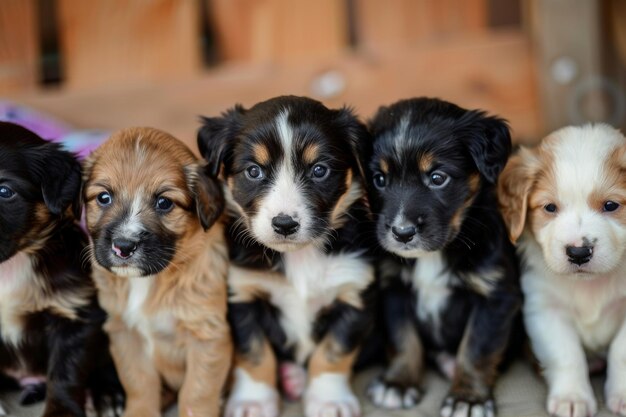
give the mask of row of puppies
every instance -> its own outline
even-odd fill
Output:
[[[227,415],[276,415],[279,406],[275,383],[279,360],[283,390],[295,398],[303,392],[298,365],[308,361],[310,379],[305,396],[306,415],[358,415],[358,404],[347,383],[352,364],[371,327],[376,294],[382,293],[382,307],[395,353],[388,369],[369,391],[376,404],[390,407],[409,406],[417,401],[422,345],[454,382],[441,410],[443,415],[493,415],[491,392],[519,300],[515,260],[495,204],[494,185],[511,147],[503,121],[434,100],[410,100],[380,110],[372,123],[373,147],[368,149],[367,130],[346,110],[332,111],[309,99],[277,98],[245,110],[237,107],[220,118],[208,119],[199,136],[200,148],[210,164],[206,177],[194,159],[173,158],[180,146],[164,146],[173,140],[147,130],[121,132],[91,158],[85,169],[88,223],[93,236],[97,278],[103,304],[112,317],[107,326],[128,398],[127,415],[158,415],[159,394],[152,383],[160,376],[170,388],[181,389],[181,415],[213,415],[219,394],[202,396],[194,386],[202,385],[202,374],[184,375],[185,360],[188,374],[203,365],[219,377],[224,374],[216,363],[228,354],[219,286],[208,289],[194,281],[218,283],[218,279],[184,269],[197,257],[183,257],[180,250],[202,225],[208,228],[219,215],[222,198],[216,177],[226,180],[228,197],[237,213],[227,231],[231,254],[229,312],[236,348],[235,382],[227,407]],[[523,230],[526,202],[537,182],[521,180],[546,174],[513,162],[500,193],[513,238]],[[569,391],[550,380],[549,410],[560,415],[580,415],[581,399],[572,393],[581,379],[568,378]],[[370,260],[376,255],[366,243],[375,235],[386,250],[404,258],[419,258],[414,266],[390,257],[381,263],[382,292],[376,291]],[[592,255],[578,256],[576,239],[566,246],[567,264],[577,265],[576,277],[594,272]],[[218,274],[226,256],[218,234],[206,239],[214,246],[207,261]],[[373,223],[365,206],[363,177],[371,179],[370,201],[376,217]],[[615,376],[609,404],[616,412],[622,404]],[[132,381],[138,371],[152,381],[149,389]],[[191,344],[217,357],[215,361],[189,352]],[[168,270],[174,277],[167,288],[157,287]],[[206,341],[217,342],[217,351],[206,351],[200,332]],[[128,166],[147,174],[136,183]],[[623,137],[615,134],[610,147],[623,147]],[[195,289],[180,293],[178,279],[193,276],[180,286]],[[548,222],[533,225],[528,239]],[[213,400],[213,409],[194,408]],[[539,358],[549,371],[551,358]],[[196,302],[208,306],[202,309],[191,308]],[[535,347],[542,345],[530,331]],[[605,246],[594,236],[586,239]],[[171,352],[172,343],[183,352]],[[175,189],[188,191],[172,196]],[[152,275],[147,281],[136,276]],[[214,292],[216,300],[205,301]]]

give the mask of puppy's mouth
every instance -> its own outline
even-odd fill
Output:
[[[97,262],[100,266],[117,275],[123,277],[144,277],[158,274],[169,267],[173,254],[173,250],[169,250],[164,246],[149,240],[145,240],[101,239],[96,242],[94,253]]]

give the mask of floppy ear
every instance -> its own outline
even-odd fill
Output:
[[[201,225],[206,232],[219,218],[224,211],[225,203],[223,191],[220,182],[214,177],[208,175],[206,166],[203,166],[194,164],[185,168],[188,185],[192,192],[194,199],[194,206]]]
[[[349,107],[344,107],[336,111],[336,122],[338,129],[345,132],[345,138],[348,142],[360,175],[364,182],[367,183],[366,169],[370,157],[372,153],[373,142],[370,134],[365,124],[361,122]]]
[[[221,117],[210,118],[206,117],[201,117],[202,125],[198,132],[197,139],[198,148],[201,154],[207,161],[208,174],[212,177],[217,177],[220,171],[222,163],[229,158],[232,146],[232,141],[241,125],[241,116],[247,111],[240,105],[236,105],[235,107],[224,112]]]
[[[498,185],[498,198],[500,210],[506,225],[509,231],[509,237],[514,244],[522,233],[524,229],[527,215],[528,197],[534,182],[536,173],[534,162],[535,158],[531,151],[522,147],[519,152],[511,157],[499,178]]]
[[[486,117],[483,112],[473,112],[473,115],[480,118],[479,122],[481,129],[468,136],[467,141],[468,149],[480,173],[489,183],[494,184],[496,183],[501,172],[506,164],[512,148],[510,133],[508,125],[505,120],[495,117]]]
[[[81,168],[80,164],[74,155],[61,149],[60,145],[53,143],[48,143],[32,149],[28,154],[29,167],[32,175],[40,181],[43,199],[50,212],[55,215],[61,215],[71,204],[74,217],[79,218],[81,214]]]

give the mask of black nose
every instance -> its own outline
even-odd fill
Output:
[[[583,246],[579,247],[575,246],[566,246],[566,254],[568,257],[569,262],[573,263],[577,265],[581,265],[588,262],[592,258],[593,250],[593,246]]]
[[[137,248],[138,242],[126,239],[113,239],[112,244],[112,249],[116,256],[120,257],[120,258],[124,259],[128,258],[133,255]]]
[[[392,231],[394,237],[398,242],[406,243],[412,240],[417,231],[416,227],[412,226],[399,227],[393,226]]]
[[[294,220],[291,216],[280,214],[282,215],[275,216],[272,220],[272,225],[275,232],[285,236],[291,235],[297,231],[299,227],[299,223]]]

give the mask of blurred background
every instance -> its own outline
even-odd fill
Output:
[[[626,123],[626,0],[0,0],[0,104],[39,111],[26,117],[51,116],[73,128],[110,130],[133,125],[147,125],[165,129],[194,146],[199,114],[216,115],[238,102],[248,106],[278,94],[309,95],[335,107],[348,103],[366,120],[381,105],[412,96],[436,96],[470,108],[481,108],[510,120],[516,142],[531,143],[559,126],[601,120],[623,128]]]

